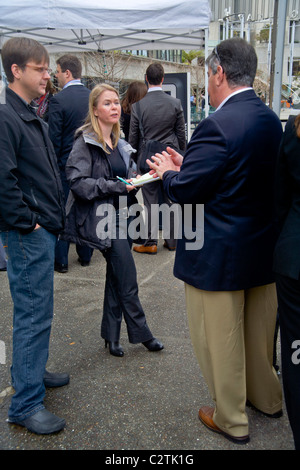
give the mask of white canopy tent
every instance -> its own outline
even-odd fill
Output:
[[[125,0],[110,0],[107,4],[102,0],[0,0],[0,46],[8,39],[17,35],[32,37],[45,45],[49,52],[56,52],[94,50],[121,50],[198,49],[204,47],[204,29],[209,28],[210,16],[209,0],[139,0]]]
[[[84,51],[96,50],[100,51],[117,50],[163,50],[175,49],[182,50],[202,49],[207,41],[211,13],[209,0],[125,0],[110,0],[106,6],[103,0],[0,0],[0,50],[5,41],[10,38],[19,35],[35,38],[45,46],[49,52]],[[275,70],[274,111],[280,114],[281,79],[282,75],[282,59],[284,44],[284,32],[282,27],[276,42],[276,58],[277,70]],[[280,4],[279,24],[283,25],[286,18],[286,6],[287,0],[275,0],[275,5]]]

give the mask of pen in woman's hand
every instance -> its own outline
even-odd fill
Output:
[[[118,176],[116,176],[116,178],[128,185],[135,186],[130,182],[129,182]]]

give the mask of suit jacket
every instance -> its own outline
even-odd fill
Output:
[[[170,199],[181,204],[183,215],[182,238],[177,241],[174,275],[196,288],[212,291],[231,290],[240,290],[274,282],[272,267],[273,252],[277,236],[274,214],[274,194],[273,189],[276,160],[282,134],[282,128],[279,118],[255,94],[253,90],[248,90],[232,96],[221,108],[198,125],[187,148],[180,172],[169,171],[164,174],[163,182],[165,190]],[[189,239],[191,230],[199,234],[201,227],[205,243],[192,245]],[[204,203],[204,224],[196,210]],[[194,214],[188,214],[191,206]]]
[[[295,116],[291,116],[286,125],[280,148],[275,186],[276,192],[276,208],[281,231],[275,250],[274,257],[274,268],[275,272],[294,279],[298,280],[300,272],[300,157],[300,139],[297,137],[294,124]]]
[[[75,131],[83,124],[88,112],[88,104],[90,91],[82,85],[70,85],[57,94],[52,97],[49,104],[49,117],[48,121],[49,127],[49,135],[54,147],[60,170],[64,170],[66,162],[73,145]]]
[[[140,108],[140,114],[143,126],[145,140],[156,140],[171,146],[182,151],[186,149],[186,137],[184,116],[182,106],[179,99],[172,97],[161,90],[155,90],[147,93],[139,102],[132,105],[129,136],[129,143],[140,153],[142,146],[142,140],[139,128],[138,103]]]

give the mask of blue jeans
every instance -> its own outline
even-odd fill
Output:
[[[55,253],[56,236],[41,227],[28,234],[22,234],[15,230],[0,233],[8,255],[7,271],[14,308],[13,327],[13,354],[11,371],[12,385],[16,391],[12,398],[9,413],[9,419],[24,419],[44,408],[43,401],[45,393],[43,378],[48,357],[50,335],[53,312],[54,251]]]

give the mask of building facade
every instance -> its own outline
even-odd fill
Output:
[[[258,68],[263,80],[268,81],[270,73],[271,62],[272,32],[274,20],[274,14],[275,0],[210,0],[211,10],[212,14],[209,32],[209,46],[212,47],[223,39],[237,35],[242,36],[253,44],[257,52],[258,58]],[[288,0],[287,5],[287,13],[285,21],[285,38],[283,72],[282,81],[285,86],[292,86],[297,87],[297,78],[300,73],[300,0]]]

